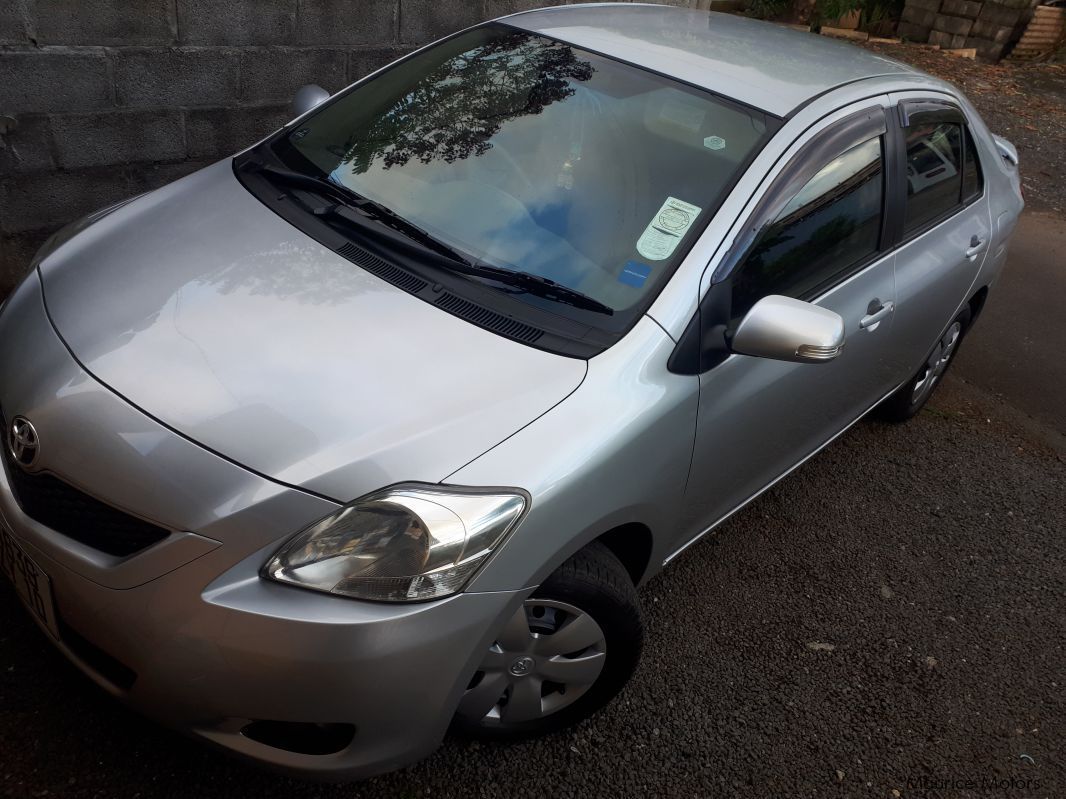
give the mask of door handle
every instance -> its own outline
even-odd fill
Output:
[[[894,311],[894,303],[890,301],[882,303],[876,300],[870,303],[869,313],[860,319],[860,329],[866,329],[872,327],[881,321]]]
[[[984,250],[987,245],[987,241],[975,234],[971,238],[969,247],[965,252],[966,257],[971,260],[973,260]]]

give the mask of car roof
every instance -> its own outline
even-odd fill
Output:
[[[925,76],[908,65],[840,41],[770,23],[734,15],[652,4],[606,3],[538,9],[502,18],[507,24],[544,35],[682,80],[782,118],[816,97],[846,83],[881,76]]]

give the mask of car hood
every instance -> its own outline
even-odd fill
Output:
[[[40,266],[48,312],[59,334],[85,369],[140,409],[208,449],[271,478],[344,502],[399,480],[437,482],[535,419],[576,389],[586,373],[586,362],[540,351],[496,335],[450,315],[398,289],[335,254],[268,210],[236,181],[227,160],[122,206],[98,220],[45,258]]]

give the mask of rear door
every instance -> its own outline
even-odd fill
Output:
[[[896,253],[897,310],[895,316],[894,355],[906,369],[902,380],[914,373],[970,295],[990,244],[992,232],[989,206],[978,152],[963,110],[943,95],[906,93],[891,96],[897,103],[895,121],[902,134],[896,138],[899,160],[905,167],[905,180],[900,192],[902,205],[900,243]]]

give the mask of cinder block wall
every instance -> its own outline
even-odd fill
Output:
[[[906,0],[897,33],[904,38],[913,41],[935,44],[945,49],[976,49],[978,57],[985,61],[996,62],[1019,40],[1039,0],[925,0]]]
[[[119,199],[155,188],[253,143],[287,120],[287,105],[295,89],[312,81],[334,91],[421,44],[484,19],[529,8],[560,4],[561,0],[0,0],[0,297],[4,297],[24,273],[33,253],[48,234],[67,222]],[[677,5],[709,7],[711,0],[672,0]]]

